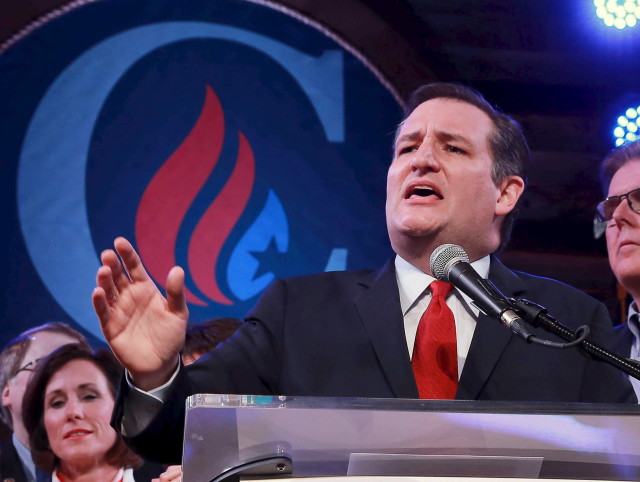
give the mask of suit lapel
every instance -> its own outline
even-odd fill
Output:
[[[365,288],[360,295],[356,297],[355,304],[363,323],[367,330],[385,375],[396,397],[401,398],[417,398],[418,394],[411,366],[406,340],[393,258],[378,272],[360,280],[359,284]]]
[[[496,319],[481,314],[478,319],[455,399],[472,400],[476,399],[489,379],[505,348],[516,337]],[[521,280],[512,272],[507,269],[496,257],[492,256],[489,274],[489,278],[505,296],[520,298],[525,294],[525,287]]]

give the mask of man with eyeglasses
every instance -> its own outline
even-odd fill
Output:
[[[606,226],[605,230],[609,262],[613,272],[619,282],[633,299],[628,311],[626,322],[617,328],[618,340],[617,349],[621,355],[640,360],[640,328],[639,315],[640,285],[640,140],[619,147],[610,152],[601,164],[600,175],[603,187],[608,194],[606,198],[597,205],[596,220]],[[637,395],[640,395],[640,381],[630,376],[631,382]]]
[[[89,347],[88,341],[83,335],[64,323],[54,322],[35,327],[23,333],[10,342],[0,354],[0,387],[2,387],[2,402],[0,406],[0,417],[5,424],[13,430],[12,439],[0,442],[0,481],[31,482],[42,480],[37,473],[29,448],[29,436],[22,421],[22,403],[26,387],[39,360],[61,346],[72,343],[78,343]]]

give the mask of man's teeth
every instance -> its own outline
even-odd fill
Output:
[[[438,193],[432,189],[427,187],[422,187],[418,186],[420,187],[415,187],[410,195],[414,195],[422,197],[427,197],[433,195],[440,197]]]

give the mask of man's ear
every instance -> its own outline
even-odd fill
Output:
[[[7,383],[2,391],[2,405],[6,407],[10,406],[10,385],[11,384]]]
[[[498,216],[504,216],[513,210],[524,191],[525,185],[524,180],[519,176],[506,176],[500,183],[498,187],[499,189],[499,196],[496,203],[495,214]]]

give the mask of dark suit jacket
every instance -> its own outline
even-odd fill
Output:
[[[232,338],[193,364],[180,370],[169,400],[149,428],[129,441],[147,458],[176,463],[181,452],[185,397],[195,393],[271,394],[336,397],[418,398],[405,336],[394,265],[391,261],[380,271],[332,272],[274,282],[265,292],[245,322]],[[456,399],[480,400],[575,402],[636,402],[635,396],[627,379],[614,368],[592,359],[577,349],[559,350],[525,343],[494,319],[480,315],[456,393]],[[555,281],[510,271],[492,257],[489,277],[506,296],[528,299],[544,306],[558,320],[572,329],[586,323],[591,329],[590,341],[611,347],[612,326],[605,306],[573,288]],[[128,387],[124,383],[114,414],[114,425],[120,427],[122,398]],[[551,334],[541,333],[545,337],[560,341]]]
[[[24,468],[11,438],[0,442],[0,482],[10,481],[15,482],[27,482],[27,477]],[[51,476],[39,469],[36,469],[36,477],[38,482],[48,482],[51,480]]]
[[[164,467],[160,464],[152,462],[145,461],[143,465],[133,471],[133,475],[136,482],[146,482],[158,477],[165,471]]]
[[[631,348],[634,342],[634,335],[626,322],[615,327],[615,334],[614,349],[613,351],[617,354],[626,358],[629,358],[631,354]]]
[[[0,482],[3,482],[8,479],[15,479],[15,482],[26,482],[27,480],[21,461],[11,439],[0,441]]]

